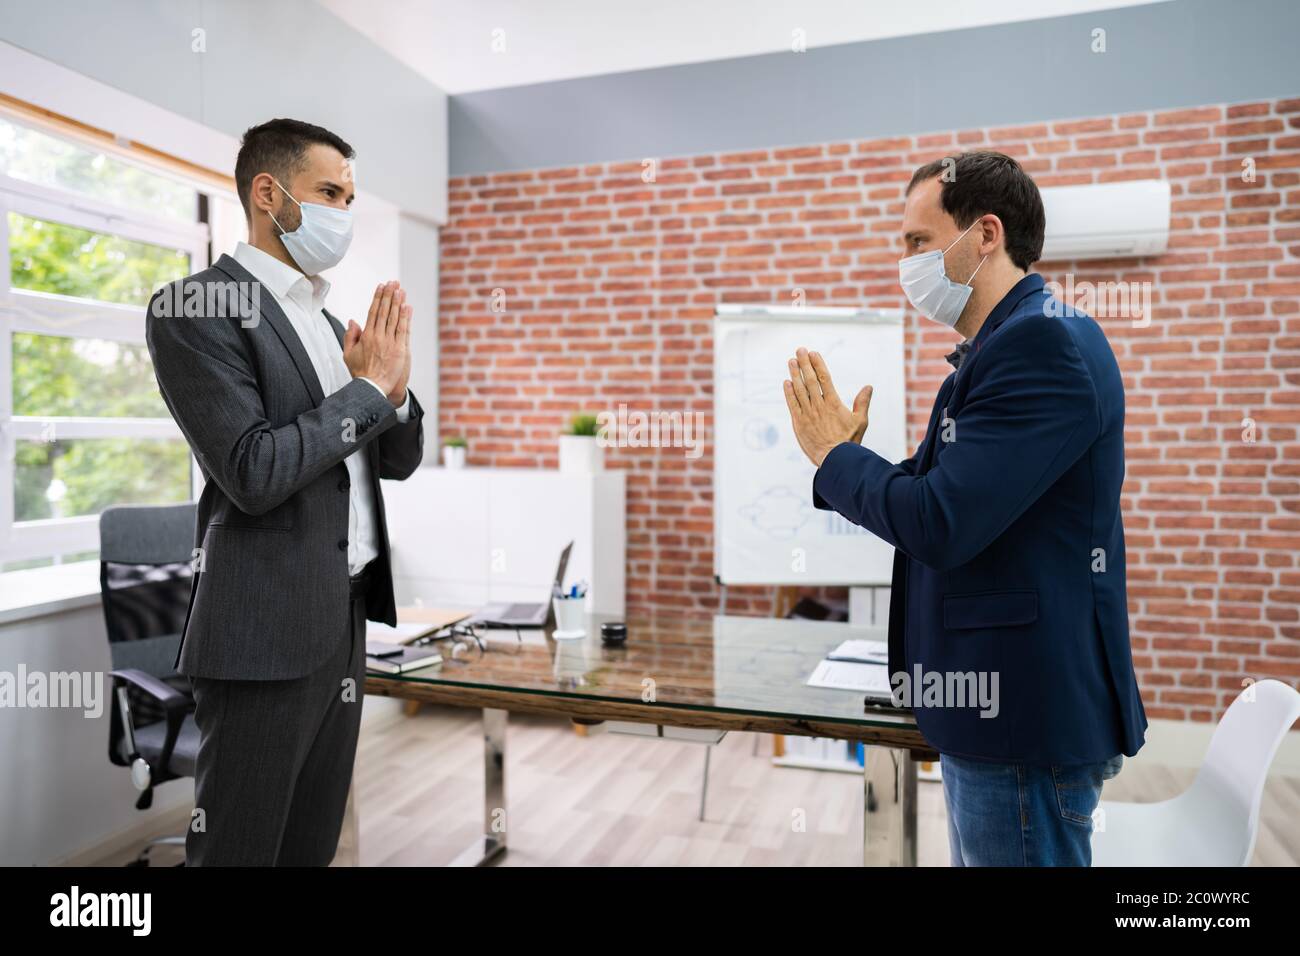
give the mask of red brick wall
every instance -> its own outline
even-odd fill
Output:
[[[905,186],[914,167],[959,148],[992,147],[1017,157],[1042,186],[1165,177],[1174,190],[1170,251],[1158,259],[1039,264],[1048,279],[1152,281],[1155,305],[1149,328],[1135,328],[1131,318],[1101,319],[1126,376],[1129,473],[1125,489],[1132,641],[1150,716],[1204,721],[1216,719],[1247,677],[1300,679],[1300,439],[1300,99],[935,134],[657,160],[655,183],[643,183],[639,161],[466,177],[451,181],[449,223],[442,233],[440,430],[467,436],[472,465],[555,467],[559,428],[573,411],[617,408],[712,412],[712,315],[716,302],[790,303],[793,288],[804,289],[809,304],[905,306],[896,282],[897,234]],[[628,470],[628,605],[668,607],[696,613],[714,612],[711,454],[689,461],[679,449],[608,449],[609,466]],[[954,334],[911,313],[906,328],[909,422],[919,443],[934,394],[949,369],[942,357],[955,341]],[[770,591],[729,589],[729,611],[769,613]],[[1258,422],[1257,442],[1242,441],[1242,419]],[[1255,159],[1255,182],[1241,179],[1244,157]],[[493,312],[493,289],[504,294]]]

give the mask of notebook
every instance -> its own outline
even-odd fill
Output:
[[[397,654],[391,654],[391,645],[378,644],[373,646],[368,644],[366,666],[369,671],[388,674],[401,674],[417,670],[440,667],[442,663],[442,657],[438,650],[431,648],[402,648]],[[384,656],[378,656],[372,651],[384,651]]]

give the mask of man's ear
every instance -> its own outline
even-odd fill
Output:
[[[250,185],[250,205],[265,213],[274,210],[274,194],[276,190],[273,177],[268,173],[260,173],[254,177]]]
[[[979,252],[982,255],[992,254],[1005,245],[1005,231],[1000,219],[996,214],[989,213],[982,219],[978,228],[981,233],[981,238]]]

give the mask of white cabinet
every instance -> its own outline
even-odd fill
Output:
[[[470,607],[498,601],[540,601],[548,599],[560,552],[569,541],[574,542],[564,583],[588,582],[588,611],[620,615],[625,611],[625,565],[626,561],[625,476],[620,472],[576,474],[547,470],[472,468],[420,468],[405,482],[383,482],[398,604]]]

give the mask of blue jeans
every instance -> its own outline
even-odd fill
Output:
[[[941,771],[946,805],[952,866],[1091,866],[1092,815],[1099,802],[1103,781],[1117,775],[1123,762],[1122,754],[1100,763],[1077,765],[1037,765],[986,762],[941,754]]]

